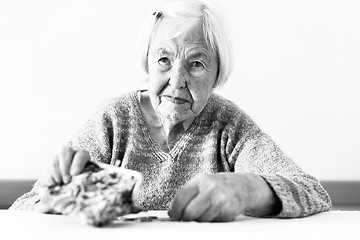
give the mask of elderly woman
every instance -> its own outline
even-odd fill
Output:
[[[235,104],[214,93],[214,89],[225,83],[232,69],[231,51],[226,34],[219,18],[213,9],[198,0],[173,2],[153,14],[145,40],[142,63],[148,75],[148,88],[124,94],[108,101],[98,109],[79,132],[51,162],[46,172],[38,181],[48,184],[65,184],[82,171],[88,161],[101,162],[139,171],[144,175],[143,183],[135,199],[137,205],[150,210],[169,210],[169,216],[177,220],[216,221],[232,221],[240,214],[283,218],[302,217],[331,209],[331,202],[329,196],[317,180],[303,171],[277,147],[271,138],[267,135]],[[22,196],[12,205],[11,209],[33,209],[40,205],[36,184],[32,191]]]

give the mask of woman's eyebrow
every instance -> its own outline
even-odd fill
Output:
[[[170,50],[167,48],[162,48],[164,47],[160,48],[157,50],[158,55],[171,55],[172,54]]]
[[[203,49],[199,50],[191,51],[186,52],[186,58],[204,58],[205,60],[209,60],[210,58],[209,52],[207,50]]]

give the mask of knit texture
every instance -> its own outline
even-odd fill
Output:
[[[233,103],[216,94],[212,94],[202,112],[198,115],[169,152],[163,151],[152,136],[150,128],[141,110],[136,90],[112,99],[103,104],[87,122],[70,142],[71,146],[76,150],[84,149],[90,152],[91,160],[119,166],[141,172],[144,177],[143,184],[135,200],[137,205],[150,210],[168,210],[176,193],[184,184],[198,173],[239,172],[249,172],[257,174],[263,177],[273,189],[281,201],[283,210],[275,217],[283,218],[302,217],[331,209],[331,201],[329,196],[318,180],[306,173],[284,154],[269,136],[264,133],[242,110]],[[36,183],[32,190],[16,200],[10,209],[33,209],[35,203],[38,199]]]

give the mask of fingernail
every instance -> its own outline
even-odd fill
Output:
[[[69,175],[65,175],[63,178],[64,183],[66,184],[70,182],[71,178]]]

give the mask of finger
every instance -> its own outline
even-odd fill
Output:
[[[199,190],[198,186],[196,185],[185,185],[175,196],[172,206],[171,210],[167,213],[172,218],[176,220],[178,220],[182,219],[183,212],[186,207],[193,198],[198,194]]]
[[[43,186],[50,186],[55,185],[55,179],[54,181],[51,175],[51,171],[52,167],[51,165],[53,164],[53,159],[50,160],[52,161],[48,161],[47,164],[43,165],[42,167],[41,174],[38,180],[39,184]]]
[[[205,211],[210,211],[212,207],[211,198],[212,197],[208,194],[204,194],[200,192],[197,196],[190,201],[183,211],[182,218],[182,220],[187,221],[193,221],[197,220],[203,215]]]
[[[209,207],[209,208],[205,210],[201,216],[197,219],[197,221],[202,222],[212,222],[216,220],[220,214],[221,208],[219,207]]]
[[[73,149],[69,146],[68,145],[64,147],[63,147],[59,155],[59,166],[62,177],[63,182],[66,184],[70,182],[71,178],[70,173],[69,175],[69,170],[73,160],[73,157],[75,153]]]
[[[80,174],[83,170],[85,166],[90,160],[90,155],[87,151],[81,150],[77,152],[76,152],[74,156],[70,170],[71,177],[72,176],[74,176]]]
[[[60,174],[59,163],[58,156],[55,156],[51,162],[50,163],[50,168],[49,170],[50,176],[48,179],[50,179],[50,177],[54,180],[52,181],[55,181],[55,184],[60,184],[62,183],[61,172]]]
[[[39,180],[39,183],[44,186],[53,186],[57,184],[57,183],[53,178],[50,172],[47,172],[43,173]]]
[[[213,221],[216,222],[229,222],[234,220],[237,216],[237,214],[235,214],[235,211],[231,211],[230,209],[224,208],[223,207],[222,212],[221,210],[219,214],[216,218],[215,217]]]
[[[239,209],[237,208],[240,207],[236,205],[231,202],[227,202],[223,204],[222,208],[220,208],[220,211],[217,217],[212,220],[215,222],[226,222],[233,221],[242,211]]]

